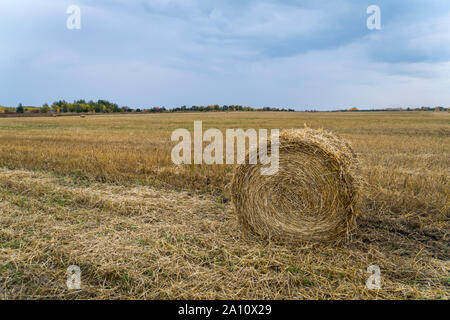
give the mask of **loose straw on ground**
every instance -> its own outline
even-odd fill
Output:
[[[241,223],[249,230],[256,234],[274,239],[308,241],[327,241],[339,239],[348,234],[352,226],[356,213],[356,204],[360,182],[358,171],[358,162],[355,154],[347,142],[326,131],[307,128],[301,129],[284,130],[280,133],[279,170],[275,175],[269,176],[260,175],[261,164],[253,165],[246,164],[235,167],[231,188],[233,205]]]

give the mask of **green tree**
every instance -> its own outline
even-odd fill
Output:
[[[16,110],[17,113],[24,113],[24,109],[21,103],[20,102]]]
[[[57,113],[58,112],[60,112],[60,108],[57,104],[53,104],[51,108],[52,108],[53,111]]]
[[[42,113],[46,113],[50,112],[51,109],[50,108],[48,105],[49,104],[45,104],[40,108],[40,112]]]

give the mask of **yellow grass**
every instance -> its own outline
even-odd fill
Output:
[[[317,241],[321,242],[334,241],[349,235],[355,219],[361,180],[359,176],[359,164],[356,156],[349,143],[324,130],[304,129],[282,130],[279,136],[279,171],[272,175],[261,175],[262,164],[241,164],[235,168],[231,189],[231,200],[241,223],[254,233],[283,241]]]
[[[412,298],[439,299],[449,297],[449,261],[448,238],[449,222],[450,114],[434,112],[369,113],[223,113],[89,116],[85,117],[0,118],[0,299],[27,298],[145,298],[149,299],[210,298],[258,298],[299,299],[381,298],[398,299]],[[348,240],[329,245],[291,245],[263,240],[242,230],[230,206],[228,189],[233,169],[228,166],[173,166],[170,160],[170,133],[177,128],[192,128],[194,120],[203,120],[203,128],[291,128],[307,126],[330,130],[350,141],[362,162],[362,173],[365,181],[359,205],[361,215],[357,220],[358,227]],[[82,291],[69,291],[66,287],[66,268],[73,264],[80,265],[82,273]],[[383,281],[381,290],[369,291],[365,286],[367,266],[379,264]]]

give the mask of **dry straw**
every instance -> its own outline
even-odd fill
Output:
[[[270,176],[264,176],[260,174],[261,164],[253,165],[248,164],[236,166],[231,187],[233,205],[241,223],[249,230],[261,236],[282,240],[307,241],[329,241],[341,238],[349,233],[356,214],[356,204],[360,182],[357,158],[350,145],[344,140],[326,131],[307,128],[299,129],[283,130],[280,134],[280,143],[279,170],[277,174]]]

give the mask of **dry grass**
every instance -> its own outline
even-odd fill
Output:
[[[449,255],[448,240],[449,220],[450,116],[445,113],[410,113],[337,114],[273,113],[255,113],[98,116],[93,117],[0,119],[0,226],[0,299],[31,298],[144,298],[148,299],[217,298],[339,299],[343,298],[440,299],[449,296]],[[227,166],[192,166],[174,167],[170,161],[170,132],[177,127],[192,128],[193,120],[204,120],[204,128],[287,128],[308,126],[332,130],[350,141],[362,162],[362,174],[366,183],[362,188],[357,227],[348,240],[330,244],[285,244],[261,239],[243,232],[232,212],[226,188],[232,176],[232,168]],[[80,265],[82,272],[82,291],[68,291],[65,285],[67,267],[72,264]],[[367,266],[379,264],[383,281],[381,291],[368,291],[365,285]]]
[[[267,237],[284,241],[329,241],[336,240],[348,235],[352,227],[357,212],[356,207],[360,185],[359,163],[356,156],[349,143],[327,131],[305,128],[297,129],[283,130],[279,137],[279,169],[277,173],[269,176],[261,174],[260,169],[265,166],[260,164],[254,165],[247,164],[236,166],[233,177],[231,200],[241,223],[254,233]]]

